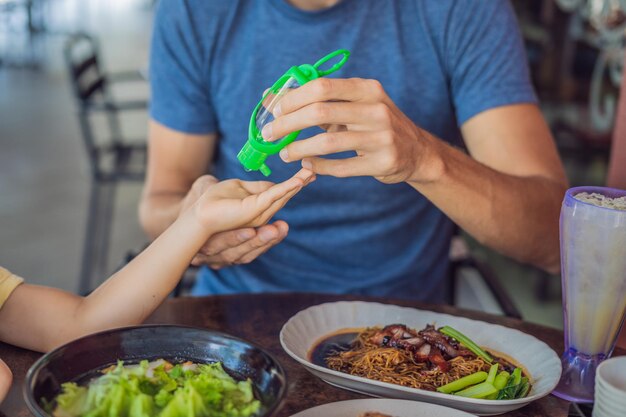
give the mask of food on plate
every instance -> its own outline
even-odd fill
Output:
[[[427,325],[424,329],[417,331],[402,324],[393,324],[383,327],[373,327],[354,333],[354,331],[335,334],[318,344],[312,352],[312,361],[334,370],[357,376],[414,388],[473,398],[496,399],[509,399],[525,397],[531,389],[530,379],[522,369],[500,355],[496,356],[484,350],[463,334],[447,325],[437,330],[433,325]]]
[[[260,402],[254,398],[251,380],[235,381],[223,368],[219,362],[208,364],[197,364],[190,362],[176,364],[160,359],[152,362],[145,360],[136,365],[126,365],[122,362],[100,371],[98,375],[90,379],[84,385],[73,382],[62,383],[62,391],[49,406],[54,417],[93,417],[118,416],[141,417],[206,417],[210,416],[233,417],[245,417],[254,415],[260,409]]]

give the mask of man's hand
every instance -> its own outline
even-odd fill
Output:
[[[287,162],[302,160],[302,166],[319,174],[339,177],[372,176],[384,183],[395,183],[407,181],[427,182],[438,174],[439,166],[436,157],[437,142],[419,128],[394,104],[378,81],[362,79],[336,79],[320,78],[290,92],[283,97],[275,109],[275,120],[263,128],[262,135],[267,140],[277,140],[291,132],[314,126],[321,126],[328,131],[308,139],[294,142],[281,151],[280,157]],[[325,159],[319,157],[345,151],[356,151],[356,157],[344,159]]]
[[[461,129],[470,156],[447,144],[417,126],[397,108],[377,81],[360,79],[318,79],[288,93],[280,101],[274,111],[275,120],[263,128],[263,137],[267,140],[277,140],[290,132],[317,125],[327,130],[322,134],[292,143],[283,150],[281,157],[286,161],[302,160],[302,165],[316,173],[339,177],[358,176],[372,176],[385,183],[406,182],[427,198],[456,223],[479,241],[522,262],[528,262],[554,273],[559,268],[558,217],[561,199],[567,183],[551,134],[537,106],[531,103],[512,104],[483,111],[464,122]],[[319,156],[354,150],[357,156],[344,159],[324,159]]]
[[[197,266],[205,264],[214,269],[218,269],[229,265],[249,263],[283,240],[286,236],[288,231],[288,224],[279,220],[272,224],[265,224],[273,215],[293,194],[289,193],[286,198],[281,198],[277,204],[272,205],[269,209],[241,225],[246,227],[230,225],[239,229],[223,231],[212,236],[193,259],[192,264]],[[204,213],[207,222],[218,221],[217,216],[222,217],[235,214],[234,209],[242,210],[241,203],[249,196],[268,191],[273,184],[269,182],[258,182],[252,183],[233,180],[225,181],[220,183],[215,177],[205,175],[196,180],[184,200],[181,207],[181,214],[189,208],[202,202],[203,206],[208,208],[214,206],[208,213]],[[314,175],[308,170],[302,170],[294,177],[305,185],[309,183],[315,179]],[[215,207],[215,199],[221,196],[231,199],[229,207]],[[210,214],[215,211],[215,215]]]

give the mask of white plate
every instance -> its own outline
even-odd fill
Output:
[[[461,317],[404,307],[366,302],[338,302],[318,305],[301,311],[287,321],[280,333],[281,345],[288,354],[303,365],[312,373],[332,385],[373,396],[423,401],[455,408],[479,415],[497,415],[519,408],[550,393],[558,383],[561,373],[561,362],[556,353],[548,346],[534,337],[514,329]],[[437,326],[449,325],[471,337],[477,344],[508,355],[523,366],[530,374],[532,389],[527,397],[513,400],[492,400],[465,398],[452,395],[411,388],[350,375],[313,364],[309,360],[309,351],[324,337],[344,328],[361,328],[371,326],[383,326],[399,322],[415,329],[423,329],[428,323]]]
[[[381,399],[361,399],[357,400],[352,400],[336,402],[322,405],[308,409],[293,415],[290,417],[360,417],[361,414],[367,412],[378,412],[396,417],[475,417],[474,415],[461,411],[437,405],[407,400]]]

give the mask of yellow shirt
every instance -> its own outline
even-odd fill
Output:
[[[0,267],[0,309],[9,297],[15,288],[23,282],[23,279],[13,274],[9,271],[4,268]]]

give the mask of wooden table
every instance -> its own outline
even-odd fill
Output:
[[[367,397],[352,392],[333,387],[310,374],[282,350],[279,340],[279,333],[282,326],[292,315],[311,305],[342,300],[365,300],[389,303],[463,316],[512,327],[535,336],[545,342],[560,354],[563,349],[563,335],[561,331],[513,319],[460,309],[449,306],[438,306],[414,302],[358,297],[315,294],[264,294],[203,297],[199,298],[183,297],[169,300],[149,319],[149,323],[183,324],[218,330],[252,341],[275,355],[283,366],[287,374],[288,388],[283,404],[275,417],[286,417],[305,409],[329,402]],[[23,380],[28,369],[40,354],[0,343],[0,355],[14,372],[14,384],[6,400],[0,407],[0,417],[23,417],[30,416],[21,394]],[[505,414],[509,417],[568,417],[569,403],[550,395],[521,409]],[[625,354],[624,350],[618,350],[617,354]]]

